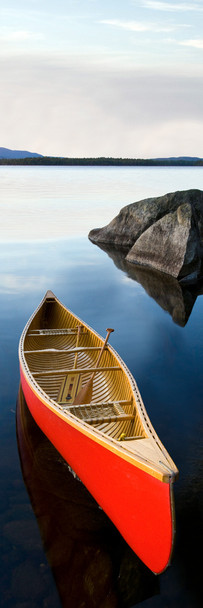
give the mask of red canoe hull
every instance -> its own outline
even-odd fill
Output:
[[[21,384],[26,401],[32,415],[38,425],[82,481],[118,529],[128,544],[144,563],[155,573],[160,573],[166,568],[170,560],[173,543],[172,483],[163,482],[127,461],[112,451],[106,446],[97,442],[79,429],[74,427],[50,409],[39,395],[33,391],[21,369]]]

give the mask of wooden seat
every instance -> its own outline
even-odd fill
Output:
[[[118,402],[106,402],[104,403],[85,404],[79,405],[73,405],[62,407],[65,411],[69,412],[78,418],[90,424],[104,423],[108,423],[116,421],[123,421],[134,420],[134,415],[132,414],[125,413],[120,403]],[[125,402],[126,404],[131,402]]]
[[[77,335],[77,328],[62,328],[54,329],[56,328],[51,329],[47,329],[43,328],[45,329],[34,329],[30,331],[27,335],[29,336],[33,336],[37,337],[41,336],[58,335]],[[87,333],[87,331],[82,331],[81,334],[82,335],[85,333]]]

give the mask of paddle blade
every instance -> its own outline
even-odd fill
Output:
[[[81,390],[80,390],[73,403],[73,405],[79,405],[87,403],[90,403],[92,398],[93,382],[93,378],[90,378],[90,379]]]

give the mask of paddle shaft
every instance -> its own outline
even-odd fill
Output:
[[[74,405],[85,403],[89,403],[91,401],[92,395],[93,381],[96,370],[99,366],[100,361],[103,353],[104,351],[110,335],[114,330],[111,328],[107,328],[107,335],[103,345],[100,352],[95,366],[95,370],[92,375],[91,377],[86,384],[79,392],[74,401],[73,404]]]

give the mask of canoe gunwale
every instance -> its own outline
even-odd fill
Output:
[[[120,368],[126,375],[131,386],[132,393],[134,397],[139,415],[146,434],[146,437],[150,439],[154,447],[159,451],[160,457],[165,458],[167,462],[166,464],[160,461],[160,464],[137,454],[135,449],[127,445],[127,441],[120,442],[77,417],[52,399],[47,394],[36,381],[34,375],[30,370],[25,358],[24,349],[24,341],[30,326],[37,313],[47,299],[46,294],[37,308],[30,317],[22,333],[19,345],[19,356],[21,371],[25,377],[31,389],[45,406],[54,411],[56,415],[95,441],[99,442],[107,448],[116,453],[123,459],[127,460],[139,468],[144,470],[151,475],[167,483],[171,483],[178,474],[176,467],[168,453],[164,447],[154,429],[148,416],[135,380],[127,366],[112,346],[108,345],[107,349],[112,353],[117,360]],[[103,343],[103,338],[87,324],[68,309],[54,296],[52,297],[66,310],[72,315],[75,320],[99,339]],[[37,335],[43,335],[42,333]]]

